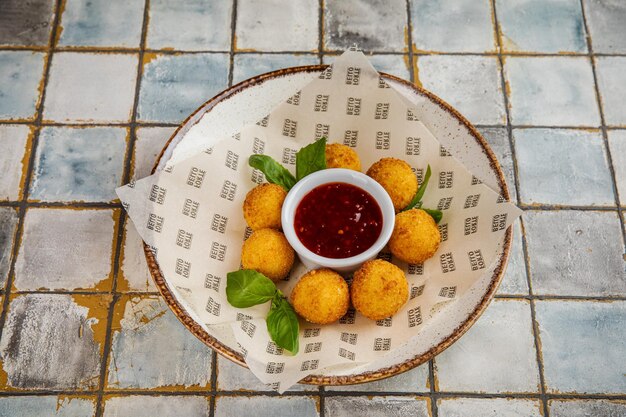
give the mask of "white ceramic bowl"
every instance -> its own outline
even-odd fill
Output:
[[[352,170],[336,168],[332,168],[315,172],[298,181],[291,189],[287,195],[283,204],[281,216],[283,231],[290,244],[294,249],[305,266],[310,269],[322,267],[330,268],[340,272],[350,272],[356,270],[365,262],[376,257],[379,252],[384,248],[390,238],[393,231],[395,219],[395,213],[392,201],[388,194],[380,184],[363,173]],[[295,212],[302,199],[312,190],[321,185],[334,182],[346,183],[356,186],[368,192],[377,201],[383,216],[383,223],[381,232],[378,238],[370,248],[358,255],[341,259],[323,257],[307,249],[297,236],[294,227]]]

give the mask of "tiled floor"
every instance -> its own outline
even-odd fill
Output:
[[[315,1],[192,0],[183,3],[155,0],[97,2],[84,0],[6,0],[0,3],[0,270],[2,309],[0,317],[0,416],[270,416],[548,416],[626,415],[626,282],[623,211],[626,201],[626,2],[603,0],[469,0]],[[513,196],[526,213],[517,225],[508,271],[495,300],[466,336],[431,362],[394,378],[359,386],[324,387],[296,385],[282,397],[266,390],[249,372],[217,356],[185,330],[159,297],[147,271],[139,239],[112,191],[115,186],[149,174],[154,159],[179,122],[216,92],[251,76],[285,66],[331,63],[336,55],[356,41],[379,69],[416,82],[453,104],[478,127],[499,157]]]

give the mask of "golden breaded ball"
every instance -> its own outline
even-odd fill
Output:
[[[375,259],[364,263],[355,273],[351,287],[351,295],[352,303],[355,309],[365,316],[373,320],[381,320],[392,316],[407,302],[409,294],[408,282],[403,271],[395,265],[381,259]]]
[[[292,305],[297,313],[308,321],[317,324],[328,324],[336,321],[345,315],[349,306],[349,290],[347,284],[341,275],[329,269],[319,269],[310,271],[301,277],[291,293],[291,299]]]
[[[394,256],[403,261],[409,263],[421,263],[434,255],[438,248],[441,241],[441,237],[440,232],[433,218],[426,212],[420,209],[412,209],[396,215],[394,229],[388,245],[391,252]]]
[[[257,186],[248,192],[244,201],[243,208],[244,217],[249,227],[253,230],[257,230],[266,228],[281,229],[281,211],[284,200],[287,194],[284,188],[278,185],[269,183],[265,183]]]
[[[336,143],[331,143],[326,145],[325,152],[327,168],[344,168],[361,172],[361,163],[358,154],[351,148],[345,145]]]
[[[252,269],[263,274],[275,282],[287,277],[293,265],[295,256],[293,248],[289,244],[283,233],[273,229],[261,229],[253,232],[250,236],[244,243],[242,250],[242,263],[243,269]]]
[[[409,164],[402,160],[395,158],[383,158],[371,166],[367,172],[367,174],[381,185],[387,192],[390,196],[396,211],[397,212],[405,208],[411,201],[417,192],[418,186],[418,181]]]

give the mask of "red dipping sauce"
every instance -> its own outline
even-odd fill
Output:
[[[373,245],[381,234],[383,222],[382,212],[376,200],[366,191],[356,186],[340,182],[334,182],[321,185],[311,190],[300,202],[295,212],[294,228],[297,236],[304,246],[315,254],[325,257],[334,259],[347,258],[363,253]]]

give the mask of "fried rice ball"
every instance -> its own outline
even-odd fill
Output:
[[[265,183],[259,185],[248,192],[244,201],[243,208],[244,217],[249,227],[253,230],[257,230],[266,228],[281,229],[281,211],[284,200],[287,194],[284,188],[276,184]]]
[[[289,244],[283,233],[273,229],[261,229],[253,232],[247,240],[243,243],[241,262],[244,269],[252,269],[263,274],[275,282],[287,277],[293,265],[295,256],[293,248]]]
[[[329,269],[318,269],[307,272],[298,282],[291,293],[291,299],[292,305],[297,313],[308,321],[317,324],[328,324],[336,321],[345,315],[349,306],[349,290],[347,284],[341,275]]]
[[[426,211],[419,209],[412,209],[396,215],[394,229],[388,244],[391,252],[396,258],[408,263],[421,263],[434,255],[438,248],[441,241],[441,237],[440,232],[433,218]]]
[[[325,151],[327,168],[344,168],[361,172],[361,163],[358,155],[353,149],[345,145],[336,143],[331,143],[326,145]]]
[[[392,263],[379,259],[366,262],[355,272],[351,288],[351,295],[352,303],[356,310],[365,316],[373,320],[381,320],[392,316],[407,302],[409,294],[408,282],[402,270]]]
[[[417,192],[418,186],[418,181],[409,164],[402,160],[395,158],[382,158],[371,166],[368,170],[366,174],[379,183],[387,192],[390,196],[396,212],[406,207],[411,201]]]

